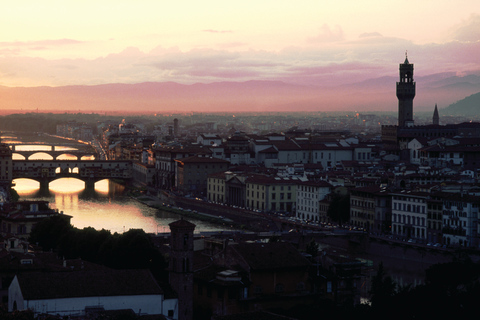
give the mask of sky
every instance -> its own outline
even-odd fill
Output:
[[[415,64],[415,75],[422,76],[444,72],[462,75],[473,73],[480,74],[480,1],[476,0],[401,0],[303,0],[298,1],[270,0],[243,1],[191,0],[166,1],[160,0],[84,0],[80,1],[34,0],[18,0],[3,4],[0,19],[0,85],[11,87],[90,85],[111,83],[174,82],[185,84],[227,81],[272,80],[311,86],[331,86],[385,76],[397,76],[399,63],[403,62],[406,51],[410,62]]]

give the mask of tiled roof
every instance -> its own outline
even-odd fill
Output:
[[[149,270],[110,270],[90,270],[76,271],[54,272],[42,272],[22,273],[17,276],[23,296],[25,300],[50,299],[55,299],[79,297],[108,296],[133,295],[156,295],[163,294],[163,290],[160,288],[151,274]]]
[[[177,161],[185,163],[229,163],[229,161],[217,158],[211,157],[206,157],[192,156],[190,157],[174,160]]]
[[[194,228],[196,225],[182,218],[182,219],[175,221],[169,224],[170,227],[187,227],[191,228],[192,227]]]

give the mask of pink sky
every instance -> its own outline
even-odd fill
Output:
[[[479,0],[435,1],[400,0],[274,1],[214,1],[102,0],[66,1],[48,0],[40,1],[27,0],[8,3],[0,13],[0,85],[13,87],[87,85],[111,83],[174,82],[185,84],[225,81],[278,80],[289,83],[316,86],[331,86],[385,76],[396,76],[407,49],[410,62],[415,63],[415,76],[422,76],[443,72],[453,72],[459,75],[480,74],[480,4]]]

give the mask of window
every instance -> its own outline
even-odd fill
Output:
[[[284,285],[280,283],[276,285],[275,288],[275,293],[283,293],[284,291]]]
[[[254,290],[255,294],[260,294],[264,291],[263,290],[262,286],[257,285]]]

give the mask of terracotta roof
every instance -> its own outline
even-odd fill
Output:
[[[170,227],[193,227],[193,229],[196,225],[182,218],[182,219],[175,221],[169,224]]]
[[[270,141],[275,147],[277,149],[280,151],[285,150],[302,150],[302,149],[298,144],[291,140],[274,140]]]

